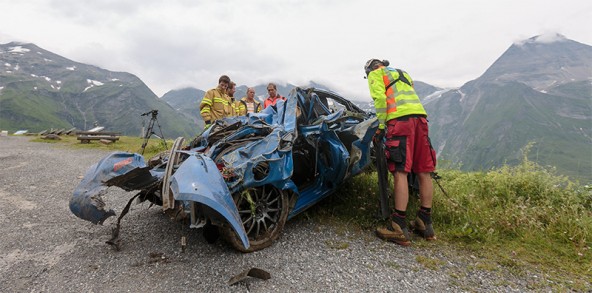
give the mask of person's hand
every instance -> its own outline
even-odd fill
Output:
[[[377,130],[374,136],[374,140],[377,142],[382,142],[384,138],[385,134],[385,129],[377,129]]]

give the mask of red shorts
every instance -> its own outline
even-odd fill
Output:
[[[432,147],[428,135],[428,124],[426,118],[419,116],[406,116],[387,121],[387,126],[385,148],[385,154],[389,171],[393,173],[396,171],[403,171],[408,173],[412,171],[415,173],[432,172],[435,170],[436,162],[436,157],[435,152]]]

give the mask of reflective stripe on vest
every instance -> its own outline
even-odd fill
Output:
[[[211,100],[209,99],[203,99],[201,103],[201,104],[205,104],[211,106],[212,104]]]
[[[395,96],[396,97],[394,89],[396,89],[396,86],[395,81],[391,73],[387,70],[383,70],[383,81],[386,88],[389,84],[393,83],[393,85],[389,87],[386,91],[386,109],[385,109],[387,114],[397,112],[396,105],[397,107],[396,100]]]
[[[221,103],[226,106],[230,105],[230,102],[228,100],[221,98],[219,98],[215,97],[214,99],[214,103]]]
[[[414,114],[427,115],[419,98],[411,85],[404,82],[400,78],[388,88],[386,92],[386,101],[387,105],[386,114],[386,121],[403,116]],[[395,81],[392,71],[385,67],[383,69],[383,82],[385,83],[385,87]],[[402,72],[397,74],[404,74]]]

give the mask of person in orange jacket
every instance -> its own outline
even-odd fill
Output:
[[[267,108],[269,105],[274,106],[277,102],[280,99],[285,101],[287,99],[277,93],[277,86],[273,83],[269,83],[267,87],[267,88],[269,95],[264,102],[264,107],[262,108]]]

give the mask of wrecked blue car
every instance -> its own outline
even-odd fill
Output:
[[[121,212],[113,237],[108,243],[118,246],[119,222],[135,198],[161,206],[164,211],[188,222],[191,228],[202,228],[206,239],[213,242],[220,235],[239,251],[252,252],[269,246],[282,232],[285,222],[332,193],[347,179],[363,171],[371,162],[371,140],[378,127],[376,118],[335,93],[323,90],[294,88],[286,100],[255,114],[218,120],[200,136],[185,144],[184,138],[178,138],[171,149],[146,161],[141,155],[123,152],[112,153],[90,168],[74,192],[70,202],[70,209],[78,217],[99,224],[116,212],[107,208],[101,197],[111,185],[129,191],[139,191]]]

